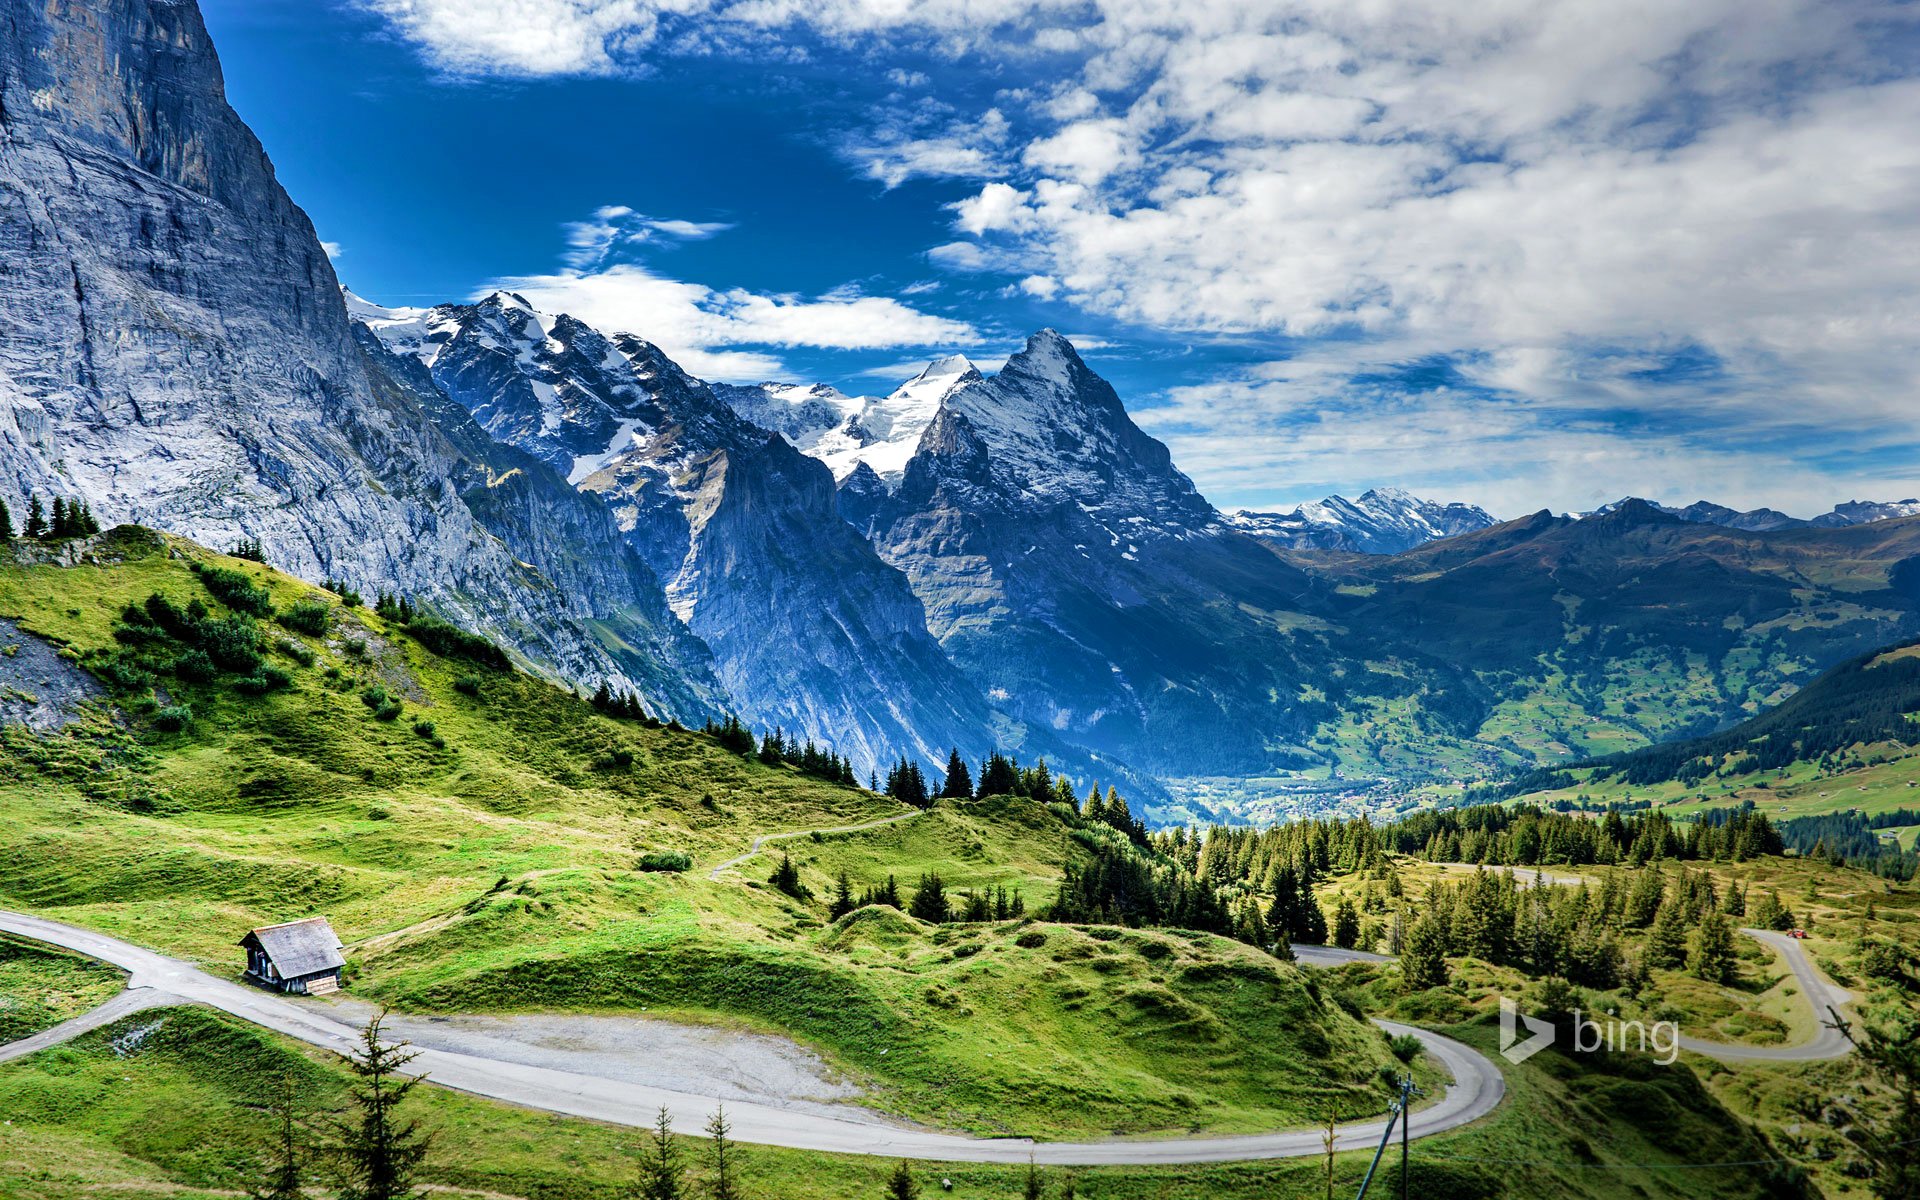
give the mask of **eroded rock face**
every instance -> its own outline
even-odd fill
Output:
[[[0,725],[18,724],[42,734],[56,731],[82,717],[86,705],[106,700],[104,689],[89,673],[59,655],[56,646],[21,628],[11,620],[0,618]]]
[[[658,587],[639,578],[596,613],[633,652],[624,663],[585,629],[558,577],[561,556],[492,530],[464,497],[488,471],[427,418],[408,389],[381,380],[353,340],[333,271],[307,219],[279,185],[259,143],[225,101],[218,62],[195,4],[181,0],[0,0],[0,490],[86,497],[102,523],[137,522],[181,533],[217,547],[256,536],[274,564],[313,580],[335,575],[363,589],[407,591],[515,648],[536,665],[567,679],[637,686],[655,710],[695,719],[718,709],[718,688],[684,630],[620,614],[658,605]]]
[[[389,311],[353,298],[350,307],[369,334],[407,361],[458,411],[453,421],[472,423],[572,484],[613,516],[629,547],[664,583],[671,609],[712,651],[715,672],[744,719],[817,741],[852,759],[862,774],[904,755],[941,763],[952,745],[977,750],[996,741],[987,703],[944,655],[911,588],[842,517],[832,473],[781,436],[750,422],[644,338],[598,331],[571,317],[537,312],[518,296],[500,292],[476,304]]]
[[[975,377],[944,395],[896,489],[884,494],[866,479],[843,499],[843,510],[866,516],[865,528],[883,557],[906,572],[942,644],[975,682],[1021,719],[1148,770],[1174,774],[1255,771],[1279,761],[1274,749],[1310,729],[1311,715],[1296,711],[1301,681],[1325,649],[1310,634],[1297,640],[1282,626],[1314,584],[1225,522],[1173,465],[1167,448],[1134,425],[1111,386],[1091,371],[1062,336],[1044,330],[992,378]]]

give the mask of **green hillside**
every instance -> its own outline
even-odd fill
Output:
[[[635,1010],[787,1032],[814,1046],[890,1110],[958,1129],[1055,1135],[1174,1129],[1260,1130],[1379,1110],[1393,1059],[1378,1031],[1313,992],[1295,969],[1254,948],[1209,935],[1081,929],[1035,922],[1066,868],[1099,840],[1068,809],[1005,797],[944,802],[918,815],[887,798],[746,758],[704,734],[607,716],[585,701],[503,666],[497,652],[423,616],[382,615],[255,564],[126,527],[91,542],[14,550],[43,561],[0,566],[0,613],[18,626],[0,637],[0,683],[16,692],[70,696],[59,732],[0,731],[14,769],[0,786],[0,904],[44,912],[235,972],[239,934],[256,925],[324,912],[349,945],[351,990],[414,1010]],[[827,897],[843,869],[858,889],[898,878],[905,901],[924,872],[938,872],[955,898],[989,887],[1021,891],[1029,914],[1017,920],[932,925],[882,907],[830,921]],[[761,836],[901,819],[873,831],[787,841],[808,899],[769,887],[773,852],[708,877]],[[692,870],[641,870],[679,853]],[[115,693],[111,703],[84,697],[97,678]]]
[[[1595,758],[1703,733],[1767,710],[1836,663],[1920,631],[1920,520],[1897,520],[1844,529],[1799,529],[1757,533],[1684,522],[1638,501],[1600,516],[1576,520],[1543,512],[1392,556],[1284,554],[1326,581],[1336,595],[1317,602],[1324,616],[1370,652],[1363,664],[1350,652],[1306,700],[1331,705],[1311,749],[1336,756],[1348,772],[1379,770],[1404,780],[1479,779],[1527,768]]]

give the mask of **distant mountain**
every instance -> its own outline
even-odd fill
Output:
[[[574,486],[606,503],[631,546],[664,582],[673,611],[712,651],[716,673],[744,718],[761,727],[779,726],[851,757],[863,774],[902,755],[944,763],[947,747],[994,745],[993,717],[980,691],[957,671],[928,631],[926,613],[904,577],[840,517],[830,470],[740,413],[651,344],[629,334],[606,335],[567,315],[540,314],[515,294],[497,293],[473,304],[390,311],[355,299],[353,313],[386,347],[421,364],[428,381],[494,437],[538,459]],[[812,392],[768,409],[771,417],[804,417],[809,408],[832,409],[833,396]]]
[[[1493,516],[1477,506],[1463,503],[1440,503],[1423,499],[1396,488],[1370,489],[1354,501],[1337,495],[1279,512],[1242,511],[1226,515],[1228,522],[1269,544],[1294,549],[1322,549],[1374,554],[1396,554],[1431,541],[1489,527],[1497,523]]]
[[[1835,506],[1833,510],[1810,519],[1796,518],[1774,509],[1764,508],[1742,511],[1702,500],[1680,509],[1630,497],[1602,507],[1587,516],[1603,514],[1631,501],[1646,504],[1691,523],[1708,524],[1754,532],[1806,527],[1841,528],[1916,515],[1920,515],[1920,500],[1911,499],[1895,502],[1850,501]]]
[[[1850,501],[1835,506],[1829,513],[1813,518],[1811,523],[1817,526],[1837,528],[1920,515],[1920,499],[1909,499],[1893,502]]]
[[[1478,730],[1470,747],[1420,733],[1416,722],[1382,712],[1374,722],[1382,747],[1425,740],[1428,758],[1456,760],[1478,747],[1496,747],[1514,762],[1565,759],[1710,731],[1774,704],[1825,668],[1855,654],[1920,632],[1920,518],[1833,530],[1809,526],[1758,532],[1688,522],[1645,501],[1632,500],[1585,519],[1541,513],[1387,557],[1348,557],[1319,567],[1351,607],[1334,619],[1396,645],[1417,645],[1442,659],[1467,665],[1488,688],[1491,704],[1469,718]]]
[[[660,586],[644,567],[599,554],[606,535],[566,492],[529,477],[492,496],[483,485],[488,473],[355,343],[331,266],[307,218],[282,189],[259,142],[226,102],[219,64],[196,5],[168,0],[109,0],[79,5],[0,0],[0,272],[0,487],[15,504],[28,492],[86,498],[102,523],[140,521],[223,547],[258,538],[271,562],[311,580],[339,577],[367,592],[397,590],[501,641],[552,675],[636,688],[654,711],[695,720],[718,710],[718,689],[701,648],[667,612]],[[571,532],[570,546],[522,536],[532,525]]]

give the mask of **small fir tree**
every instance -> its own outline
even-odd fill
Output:
[[[709,1142],[709,1158],[711,1165],[711,1175],[708,1181],[711,1200],[741,1200],[741,1194],[735,1182],[732,1162],[734,1145],[730,1137],[731,1128],[725,1117],[723,1106],[717,1108],[705,1127]]]
[[[28,498],[27,518],[21,534],[26,538],[32,540],[43,540],[47,538],[49,531],[43,507],[37,495],[30,494]]]
[[[936,924],[948,921],[951,914],[950,905],[945,893],[943,882],[937,873],[922,874],[919,885],[908,909],[909,914],[918,919]]]
[[[666,1106],[661,1106],[642,1159],[640,1193],[641,1200],[680,1200],[684,1193],[684,1166],[672,1130],[671,1116]]]
[[[970,770],[958,751],[955,747],[951,752],[942,786],[939,793],[939,797],[964,799],[971,798],[973,793],[973,783]]]
[[[424,1077],[402,1078],[399,1072],[418,1055],[403,1043],[389,1045],[382,1040],[383,1011],[363,1028],[359,1047],[348,1055],[348,1064],[356,1079],[350,1095],[357,1111],[353,1118],[339,1122],[335,1155],[341,1174],[340,1200],[414,1200],[421,1195],[413,1186],[414,1176],[429,1150],[433,1138],[413,1119],[402,1120],[397,1111]]]
[[[832,921],[853,912],[857,906],[851,890],[849,878],[844,868],[837,874],[833,895],[829,904],[829,916]]]
[[[248,1200],[305,1200],[305,1175],[309,1153],[305,1141],[295,1084],[291,1076],[283,1075],[278,1082],[275,1096],[269,1110],[274,1120],[274,1140],[265,1160],[258,1166],[255,1179],[247,1184],[245,1189]]]
[[[1693,976],[1717,984],[1726,984],[1733,979],[1736,956],[1731,924],[1722,912],[1708,910],[1693,937],[1687,958],[1687,969]]]
[[[887,1200],[919,1200],[919,1188],[913,1178],[909,1162],[903,1159],[898,1162],[888,1181],[885,1195]]]

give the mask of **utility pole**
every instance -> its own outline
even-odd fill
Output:
[[[1407,1200],[1409,1186],[1407,1176],[1409,1131],[1411,1103],[1417,1090],[1410,1075],[1400,1080],[1398,1097],[1390,1104],[1389,1118],[1374,1156],[1356,1195],[1356,1200],[1365,1200],[1381,1159],[1390,1144],[1395,1124],[1399,1123],[1402,1136],[1402,1200]]]
[[[1412,1077],[1409,1075],[1402,1078],[1401,1089],[1402,1119],[1401,1124],[1402,1140],[1401,1187],[1401,1200],[1408,1200],[1409,1181],[1408,1177],[1410,1129],[1410,1106],[1414,1088]]]

